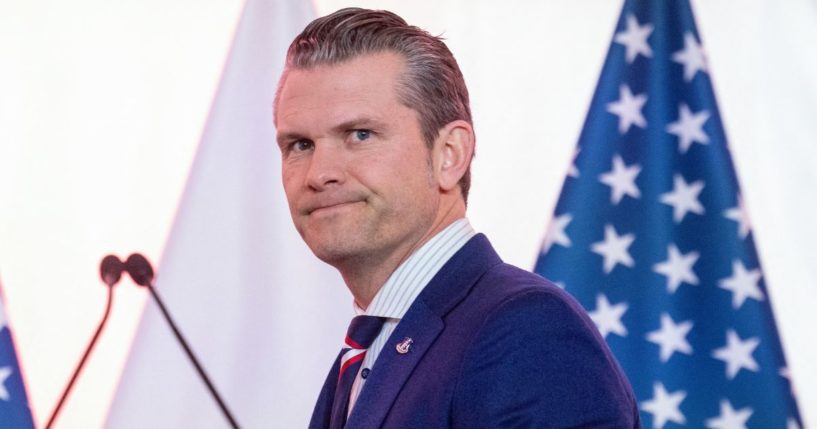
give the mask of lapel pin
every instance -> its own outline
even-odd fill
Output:
[[[413,339],[409,337],[406,337],[400,342],[396,345],[396,349],[398,353],[403,354],[409,353],[410,347],[413,343]]]

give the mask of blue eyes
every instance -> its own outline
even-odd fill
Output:
[[[369,130],[364,129],[360,129],[358,130],[354,130],[353,134],[355,139],[358,140],[367,140],[371,135],[371,131]]]
[[[314,144],[312,141],[308,140],[299,140],[295,142],[294,142],[291,147],[293,151],[297,152],[301,152],[310,150],[313,148]]]
[[[287,152],[299,153],[311,151],[315,149],[315,144],[312,140],[304,138],[305,139],[294,140],[287,148]],[[356,142],[365,141],[370,139],[374,133],[368,129],[354,129],[348,134],[351,141]]]

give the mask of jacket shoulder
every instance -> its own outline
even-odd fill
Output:
[[[537,275],[503,263],[493,267],[482,276],[472,291],[473,298],[481,304],[481,320],[466,355],[456,387],[453,418],[459,427],[576,427],[587,425],[602,427],[638,427],[638,411],[629,383],[587,314],[570,295],[549,281]]]

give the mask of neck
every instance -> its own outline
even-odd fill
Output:
[[[408,240],[390,253],[381,255],[369,255],[348,263],[336,266],[355,299],[356,304],[362,309],[366,309],[393,272],[413,254],[432,238],[447,227],[457,220],[465,217],[465,203],[459,198],[441,210],[435,220],[423,234]]]

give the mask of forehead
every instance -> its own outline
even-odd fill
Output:
[[[355,109],[358,114],[373,114],[382,113],[400,102],[397,95],[397,84],[404,71],[405,62],[399,54],[390,51],[359,56],[337,64],[315,66],[307,69],[293,69],[289,70],[281,86],[276,111],[276,121],[279,127],[293,124],[300,118],[306,117],[310,120],[329,120]]]

